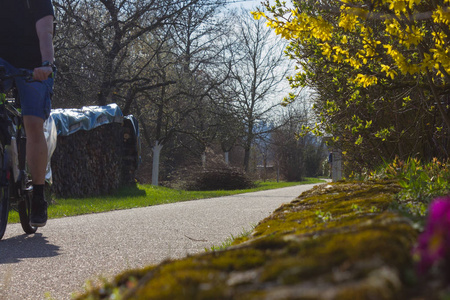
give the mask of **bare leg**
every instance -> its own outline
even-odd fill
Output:
[[[26,154],[27,158],[27,162],[30,169],[32,179],[34,185],[43,185],[45,182],[45,175],[47,163],[47,146],[44,133],[43,126],[44,121],[42,118],[34,116],[24,116],[23,118],[24,120],[25,130],[27,137],[26,147],[27,149]]]
[[[26,157],[33,183],[33,196],[31,204],[30,223],[31,226],[41,227],[46,225],[47,219],[47,206],[48,204],[45,200],[44,192],[45,176],[47,161],[47,147],[43,127],[44,119],[34,116],[24,116],[25,131],[27,136],[26,147]]]

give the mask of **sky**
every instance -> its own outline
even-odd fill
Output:
[[[241,6],[245,8],[250,9],[260,5],[262,1],[263,0],[231,0],[235,3],[231,4],[230,5],[230,6],[235,7],[239,7]]]

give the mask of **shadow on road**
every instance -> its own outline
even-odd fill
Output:
[[[51,257],[58,256],[59,254],[60,247],[55,245],[49,244],[48,240],[40,233],[30,235],[22,235],[14,237],[0,241],[0,264],[4,264],[17,263],[26,258],[32,258]]]

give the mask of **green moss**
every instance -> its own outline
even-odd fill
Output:
[[[353,193],[348,192],[348,188],[343,187],[339,190],[335,188],[333,193],[324,195],[322,191],[315,189],[317,194],[307,194],[294,201],[279,208],[268,218],[262,221],[255,229],[253,237],[266,236],[294,231],[298,233],[312,232],[327,228],[341,225],[345,226],[353,220],[358,223],[362,217],[370,218],[372,213],[371,210],[375,207],[377,211],[382,211],[386,209],[393,200],[393,195],[392,190],[396,191],[397,187],[389,189],[382,185],[378,185],[374,187],[366,187],[362,190]],[[330,221],[321,222],[316,216],[319,211],[331,215]],[[360,209],[356,212],[349,208],[356,205]],[[359,183],[356,187],[361,187]],[[365,214],[359,216],[356,214]]]
[[[294,201],[279,208],[269,217],[259,223],[252,235],[234,242],[234,246],[225,251],[211,252],[186,258],[182,260],[164,263],[144,271],[126,273],[116,279],[116,292],[119,285],[130,299],[257,299],[270,298],[277,293],[288,295],[296,295],[294,299],[317,299],[323,291],[337,299],[395,299],[405,287],[405,281],[410,281],[412,265],[410,251],[417,237],[417,233],[406,219],[387,209],[399,187],[393,182],[373,183],[352,182],[319,186],[303,194]],[[131,282],[138,282],[134,289],[123,289]]]
[[[247,270],[261,266],[266,262],[267,258],[263,252],[250,248],[248,249],[238,249],[221,252],[216,252],[208,253],[198,257],[196,256],[162,265],[153,270],[152,276],[141,286],[134,293],[137,299],[216,299],[216,296],[221,294],[226,286],[226,273]]]
[[[257,249],[247,248],[240,249],[230,250],[223,253],[215,253],[211,254],[212,258],[209,260],[208,265],[213,268],[225,271],[240,271],[258,267],[264,264],[268,257],[261,251]]]
[[[181,269],[170,272],[163,270],[140,286],[133,294],[132,299],[214,299],[214,296],[222,294],[225,288],[224,279],[220,272],[206,269]]]

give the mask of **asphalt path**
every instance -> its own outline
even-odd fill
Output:
[[[221,197],[103,213],[49,220],[45,228],[40,228],[36,234],[25,235],[19,224],[9,224],[4,237],[0,242],[0,299],[14,300],[33,299],[71,299],[72,292],[83,291],[88,282],[95,283],[113,276],[127,269],[136,268],[159,263],[167,259],[183,258],[187,255],[204,251],[214,245],[218,246],[232,235],[236,236],[250,229],[284,203],[289,202],[314,185],[302,185],[286,188]]]

